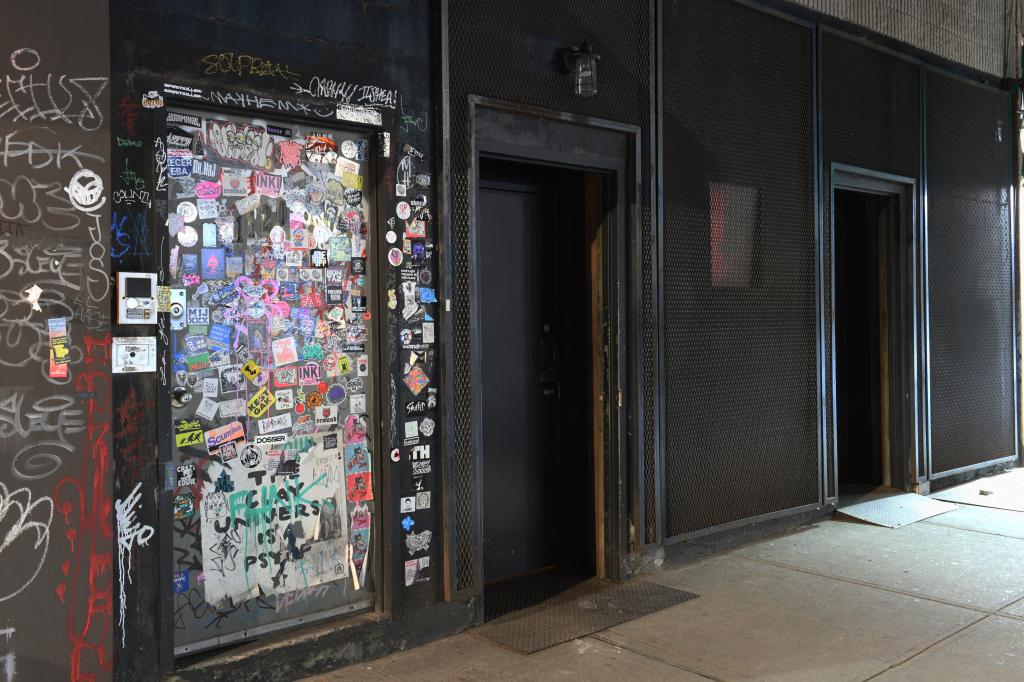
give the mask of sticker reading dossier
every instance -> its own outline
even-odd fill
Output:
[[[367,141],[356,134],[257,124],[225,115],[170,112],[175,124],[168,134],[169,285],[180,292],[182,326],[174,330],[173,386],[175,537],[176,608],[183,608],[196,593],[216,610],[333,582],[328,608],[366,598],[373,587],[368,571],[373,513],[372,433],[367,434],[367,384],[369,265],[368,202],[362,197],[369,161]],[[254,620],[226,623],[239,629],[276,619],[276,612],[253,607]],[[197,618],[186,623],[190,636],[209,636]]]

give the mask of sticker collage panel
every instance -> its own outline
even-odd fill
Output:
[[[217,114],[168,112],[165,173],[168,203],[168,285],[160,290],[160,311],[169,313],[172,362],[173,478],[176,601],[216,613],[236,610],[252,600],[274,621],[282,596],[302,591],[305,613],[372,598],[371,530],[374,508],[372,421],[373,385],[368,244],[372,209],[364,194],[370,182],[368,135],[280,126]],[[324,599],[308,599],[311,590]],[[254,623],[231,620],[246,628]]]

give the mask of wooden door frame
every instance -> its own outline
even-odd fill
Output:
[[[596,562],[604,567],[596,573],[617,581],[627,576],[628,529],[639,521],[638,495],[629,491],[637,485],[637,429],[629,429],[630,417],[641,398],[635,389],[638,373],[636,369],[640,352],[639,327],[629,304],[639,291],[640,265],[634,262],[639,255],[640,127],[473,96],[468,97],[471,146],[469,176],[470,359],[471,377],[471,446],[474,465],[474,527],[476,539],[476,586],[482,587],[482,541],[481,408],[484,392],[480,379],[480,309],[477,260],[477,203],[481,156],[609,174],[615,181],[606,184],[611,200],[602,229],[602,290],[606,292],[604,320],[606,347],[603,360],[610,369],[601,414],[605,447],[595,475],[601,474],[595,504]],[[450,511],[446,518],[450,537],[455,523]],[[557,141],[572,137],[577,144],[561,147]],[[526,134],[508,136],[509,126]],[[454,562],[453,547],[447,553],[449,566]]]

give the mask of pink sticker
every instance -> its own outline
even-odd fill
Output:
[[[195,193],[197,198],[204,199],[217,199],[221,194],[222,189],[220,183],[209,181],[201,181],[195,185]]]
[[[303,148],[303,144],[293,141],[283,141],[278,143],[277,148],[277,155],[281,165],[286,167],[293,168],[299,166],[301,162],[301,155]]]
[[[280,196],[283,178],[281,176],[260,172],[254,175],[253,182],[257,194],[273,197]]]
[[[272,346],[272,351],[276,367],[281,367],[298,361],[298,356],[296,343],[294,337],[287,337],[273,341]]]

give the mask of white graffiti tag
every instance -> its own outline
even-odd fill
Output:
[[[134,488],[125,500],[115,500],[115,507],[118,537],[118,571],[120,587],[120,600],[119,623],[121,627],[122,647],[125,647],[125,636],[124,625],[126,606],[125,583],[131,583],[131,553],[135,545],[145,546],[152,537],[155,531],[152,526],[144,525],[136,520],[136,508],[141,502],[140,483],[136,484]]]
[[[33,502],[30,490],[22,488],[9,493],[5,484],[0,481],[0,574],[7,576],[15,575],[14,566],[25,566],[34,567],[29,577],[24,580],[5,578],[0,584],[0,603],[15,596],[31,584],[40,571],[47,554],[49,545],[49,532],[54,510],[52,498],[42,496]],[[31,532],[35,534],[28,536],[29,541],[18,542],[19,538]]]
[[[72,206],[80,211],[88,213],[98,209],[106,202],[103,193],[103,183],[101,178],[94,172],[88,169],[81,169],[74,174],[65,190],[69,195]]]

